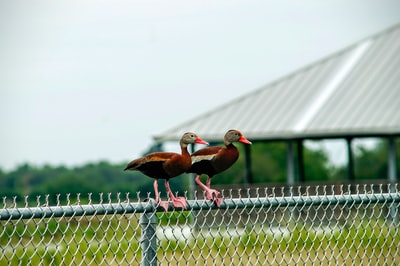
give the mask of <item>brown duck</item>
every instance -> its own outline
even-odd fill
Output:
[[[224,171],[232,166],[237,160],[239,156],[238,149],[232,144],[235,142],[241,142],[247,144],[251,144],[251,142],[245,138],[239,130],[229,130],[224,137],[224,142],[225,146],[214,146],[201,149],[195,152],[191,155],[192,161],[192,167],[186,172],[197,174],[195,181],[205,192],[205,196],[207,200],[213,200],[218,207],[219,207],[223,199],[218,197],[220,193],[219,191],[210,188],[211,180],[213,176]],[[201,182],[200,176],[205,173],[208,177],[206,183],[206,185]]]
[[[204,144],[209,144],[203,140],[196,134],[191,132],[187,132],[182,137],[180,141],[181,153],[165,152],[155,152],[134,160],[129,163],[124,170],[137,170],[150,177],[155,179],[153,186],[154,186],[155,198],[156,202],[167,211],[168,211],[169,202],[162,202],[158,190],[158,179],[165,179],[165,187],[170,199],[171,199],[174,207],[186,208],[186,198],[182,197],[175,197],[170,188],[169,179],[177,176],[187,171],[191,166],[191,158],[186,146],[195,143]]]

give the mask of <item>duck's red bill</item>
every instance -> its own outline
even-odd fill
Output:
[[[241,136],[239,139],[239,143],[240,142],[247,144],[252,144],[250,141],[245,138],[246,137]]]
[[[195,143],[208,145],[209,143],[199,138],[198,137],[195,141]]]

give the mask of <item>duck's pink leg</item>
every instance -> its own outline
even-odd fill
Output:
[[[223,198],[218,197],[220,193],[219,191],[210,188],[211,179],[209,176],[206,182],[206,185],[203,184],[200,179],[200,175],[197,175],[195,179],[196,183],[205,191],[205,196],[207,200],[211,200],[214,201],[217,206],[220,207],[221,202],[222,204]]]
[[[154,189],[155,193],[155,200],[159,206],[162,206],[160,207],[164,208],[165,212],[168,212],[168,208],[169,204],[170,203],[161,201],[160,195],[158,191],[158,181],[156,178],[153,184]]]
[[[185,209],[186,209],[186,207],[187,199],[184,197],[175,197],[173,193],[170,188],[168,179],[166,179],[165,184],[166,189],[169,196],[172,201],[174,207],[179,207]]]

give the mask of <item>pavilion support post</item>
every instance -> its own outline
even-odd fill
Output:
[[[391,136],[391,137],[388,138],[388,177],[389,181],[393,183],[396,182],[397,176],[396,157],[396,151],[395,142],[395,138]]]
[[[347,170],[347,180],[351,182],[355,180],[354,169],[354,158],[352,148],[352,140],[354,140],[350,137],[348,137],[346,138],[347,150],[348,163]]]
[[[395,139],[392,135],[388,139],[388,177],[390,184],[390,191],[391,193],[395,193],[396,189],[395,187],[395,183],[397,179],[396,155]],[[393,204],[389,209],[390,216],[392,220],[395,225],[399,225],[400,216],[399,213],[399,209]]]
[[[250,145],[244,145],[245,149],[245,184],[252,184],[253,182],[253,177],[251,167],[251,149]]]
[[[297,152],[298,170],[298,176],[299,182],[305,182],[305,178],[304,163],[303,143],[303,141],[302,139],[298,139],[297,142]]]
[[[290,186],[291,185],[295,183],[295,176],[294,163],[293,146],[293,142],[292,140],[288,140],[287,143],[287,182]]]

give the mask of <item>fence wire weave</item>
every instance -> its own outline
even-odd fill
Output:
[[[350,265],[400,265],[400,236],[399,223],[400,195],[397,184],[379,185],[335,185],[323,186],[271,187],[252,189],[223,190],[224,201],[219,208],[204,200],[201,193],[188,202],[187,211],[175,210],[171,207],[167,213],[155,208],[154,202],[141,200],[139,192],[133,201],[128,195],[100,195],[96,204],[90,194],[83,200],[79,194],[74,197],[57,195],[53,204],[50,196],[33,198],[34,204],[28,196],[21,200],[3,197],[3,206],[0,210],[0,265],[201,265],[285,265],[310,264],[327,265],[331,264]]]

